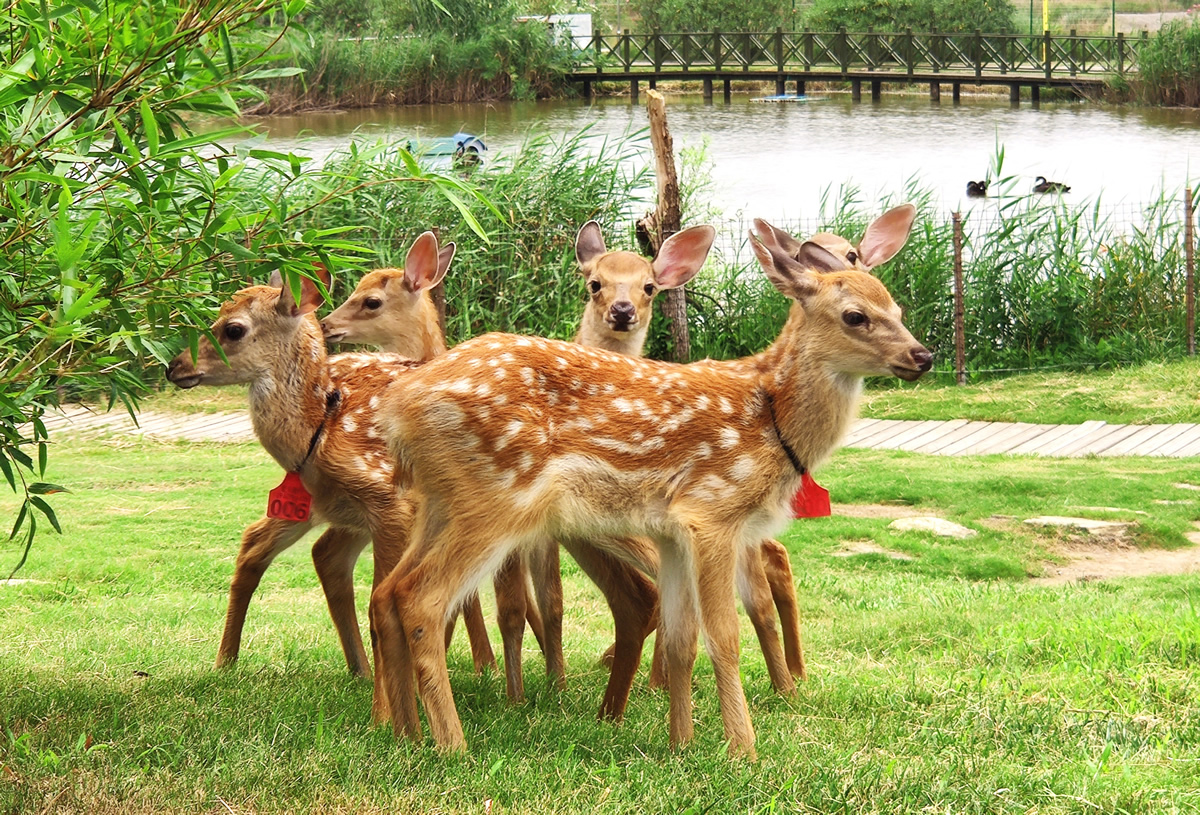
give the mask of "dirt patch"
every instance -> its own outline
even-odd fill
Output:
[[[879,554],[897,560],[910,561],[914,559],[911,555],[886,549],[870,540],[862,540],[858,541],[843,541],[838,549],[832,553],[835,557],[848,557],[866,554]]]
[[[1200,571],[1200,530],[1186,535],[1193,546],[1178,550],[1140,549],[1131,544],[1124,535],[1107,534],[1103,535],[1073,536],[1057,545],[1056,551],[1069,560],[1065,563],[1047,563],[1044,575],[1030,581],[1036,585],[1061,585],[1065,583],[1116,578],[1182,574]]]
[[[834,503],[831,508],[833,516],[858,518],[891,519],[909,518],[928,515],[929,513],[908,505],[868,504],[870,505],[840,504]]]

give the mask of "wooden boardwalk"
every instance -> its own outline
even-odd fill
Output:
[[[1023,454],[1054,457],[1129,456],[1200,457],[1200,424],[1166,424],[1132,425],[1090,421],[1079,425],[954,421],[916,421],[859,419],[844,442],[846,447],[900,450],[937,455]],[[140,413],[136,425],[125,411],[98,412],[75,406],[44,418],[52,437],[59,434],[130,435],[163,440],[243,442],[255,440],[248,414],[242,411],[205,414],[184,414],[147,411]]]

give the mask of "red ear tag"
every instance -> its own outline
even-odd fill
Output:
[[[297,473],[288,471],[281,484],[269,492],[268,499],[268,518],[293,521],[308,521],[310,517],[312,498]]]
[[[793,500],[793,517],[797,518],[810,517],[824,517],[832,515],[829,491],[821,487],[812,479],[808,472],[804,472],[800,489],[796,493]]]

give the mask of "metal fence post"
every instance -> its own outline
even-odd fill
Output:
[[[956,211],[953,215],[954,284],[954,323],[956,380],[958,385],[967,385],[967,377],[965,365],[965,342],[962,247],[963,237],[961,213]]]

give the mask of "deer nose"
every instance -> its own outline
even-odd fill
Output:
[[[636,310],[633,304],[628,301],[621,301],[613,304],[610,309],[610,316],[614,322],[623,323],[629,323],[633,321],[636,316]]]
[[[911,352],[912,358],[918,369],[922,372],[928,371],[932,366],[933,357],[932,353],[923,347],[919,347]]]

